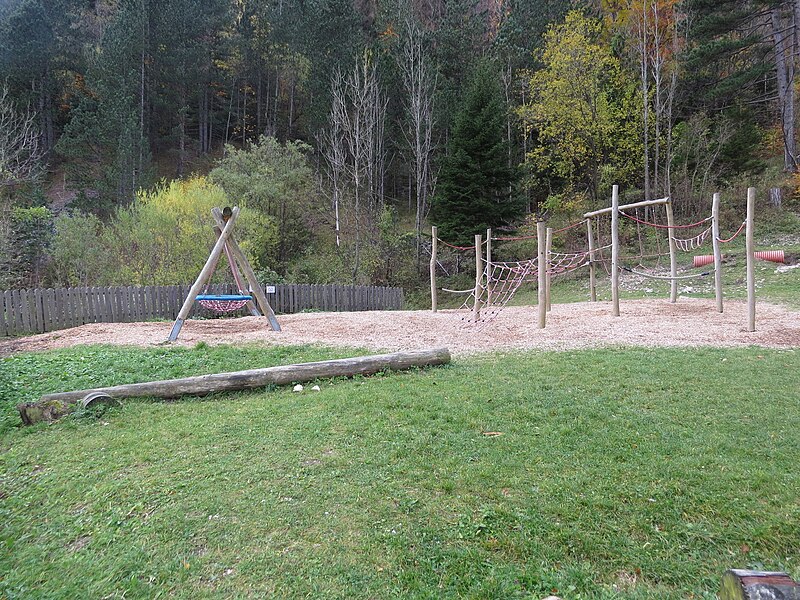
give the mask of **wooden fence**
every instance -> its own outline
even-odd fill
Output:
[[[23,335],[58,330],[96,322],[134,322],[150,320],[174,320],[190,289],[190,285],[178,286],[58,288],[54,289],[10,290],[0,292],[0,336]],[[393,287],[300,284],[265,286],[269,301],[276,313],[293,313],[305,310],[337,311],[400,310],[404,303],[403,289]],[[238,293],[231,284],[211,284],[206,292],[215,294]],[[190,317],[209,318],[217,315],[196,304]],[[244,308],[232,315],[238,316],[248,314]]]

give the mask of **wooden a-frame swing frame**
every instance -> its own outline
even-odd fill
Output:
[[[224,211],[214,207],[211,212],[215,222],[214,229],[217,236],[217,240],[205,264],[189,292],[180,310],[171,330],[168,341],[175,341],[198,296],[207,284],[214,272],[221,256],[224,251],[235,281],[241,292],[245,292],[242,273],[247,280],[250,292],[256,301],[249,300],[246,306],[253,316],[266,316],[271,330],[278,331],[282,330],[264,292],[250,264],[233,236],[233,228],[240,212],[239,207]]]

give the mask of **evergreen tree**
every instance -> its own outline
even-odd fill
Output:
[[[474,74],[455,117],[447,155],[444,160],[438,182],[438,188],[432,203],[431,220],[437,225],[442,237],[458,242],[468,242],[475,233],[479,233],[487,228],[502,225],[520,214],[520,205],[510,198],[512,173],[508,166],[508,151],[505,136],[505,111],[495,72],[488,63],[481,63]]]

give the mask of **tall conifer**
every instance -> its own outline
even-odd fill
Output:
[[[474,234],[502,224],[518,215],[520,206],[510,198],[512,175],[508,165],[508,150],[505,135],[505,110],[495,73],[489,63],[482,63],[476,71],[465,93],[455,118],[448,149],[439,177],[437,191],[432,203],[432,222],[438,226],[442,237],[460,242],[468,242]]]

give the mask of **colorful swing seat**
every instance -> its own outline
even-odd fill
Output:
[[[252,300],[252,296],[248,295],[213,295],[205,294],[196,296],[196,299],[201,306],[218,313],[223,313],[232,312],[241,308],[247,304],[247,302]]]

